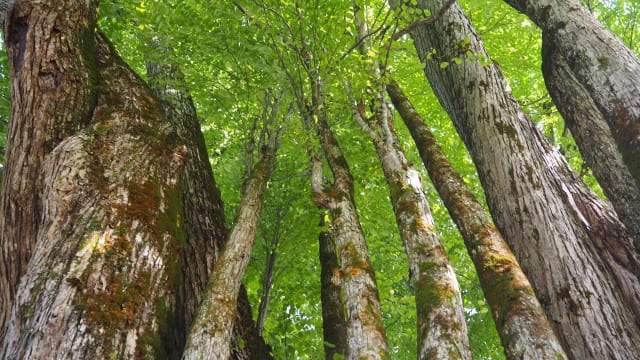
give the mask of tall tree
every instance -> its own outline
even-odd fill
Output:
[[[439,239],[429,205],[425,195],[419,173],[409,162],[395,133],[393,114],[387,101],[385,87],[380,70],[381,64],[374,59],[368,58],[371,47],[367,39],[368,29],[365,19],[366,9],[354,1],[354,8],[357,31],[356,43],[360,45],[360,52],[371,64],[370,85],[358,99],[352,99],[353,116],[372,140],[381,163],[384,174],[390,190],[390,197],[405,251],[409,260],[410,278],[416,293],[416,301],[418,336],[418,359],[471,359],[460,290],[453,268]],[[371,112],[366,114],[365,103],[371,108]]]
[[[262,126],[258,143],[259,160],[254,166],[252,161],[248,161],[247,175],[242,187],[243,196],[237,211],[236,217],[228,239],[216,263],[204,296],[188,338],[182,359],[198,359],[209,357],[220,359],[231,359],[231,348],[232,334],[237,312],[238,295],[242,284],[242,278],[249,262],[257,230],[267,185],[275,166],[277,151],[280,145],[280,139],[283,128],[279,119],[279,105],[282,99],[275,99],[267,92],[262,120]],[[252,131],[249,140],[250,144],[254,142],[254,131]],[[250,153],[249,159],[253,156],[253,146],[248,146]],[[256,118],[253,129],[255,130],[258,122]]]
[[[551,326],[542,307],[537,298],[532,287],[510,249],[484,209],[449,162],[434,136],[397,83],[391,80],[387,86],[387,90],[394,104],[408,128],[417,146],[424,164],[434,185],[462,235],[477,272],[486,298],[490,306],[507,357],[511,359],[520,358],[566,358],[564,351]]]
[[[499,228],[512,248],[535,289],[568,355],[573,358],[626,357],[636,353],[640,334],[636,315],[638,308],[638,262],[631,238],[613,212],[578,179],[558,152],[553,149],[525,115],[512,95],[507,82],[497,64],[491,61],[478,35],[458,4],[449,2],[420,0],[417,6],[436,14],[446,4],[451,6],[432,24],[419,24],[410,30],[419,58],[425,63],[425,73],[440,102],[449,114],[473,158],[486,194],[489,207]],[[619,325],[628,330],[621,334],[616,330]]]
[[[184,278],[180,275],[185,269],[180,257],[185,231],[183,223],[181,176],[187,150],[146,85],[122,60],[106,38],[95,26],[97,1],[18,1],[6,23],[6,42],[10,59],[13,112],[10,128],[11,137],[5,170],[2,205],[3,282],[2,293],[6,295],[2,312],[10,315],[2,345],[2,358],[89,358],[149,356],[165,357],[173,352],[171,342],[165,342],[172,326],[185,326],[179,315],[171,312],[179,301],[189,302],[196,284],[184,283],[185,293],[179,295],[180,281],[200,281],[193,277]]]
[[[319,234],[319,253],[321,268],[321,292],[322,312],[325,359],[332,360],[346,355],[345,321],[344,316],[344,307],[342,299],[340,284],[340,268],[333,231],[330,229]]]

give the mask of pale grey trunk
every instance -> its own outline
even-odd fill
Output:
[[[542,30],[547,47],[553,47],[565,61],[566,67],[573,75],[573,79],[583,87],[583,95],[588,95],[608,125],[626,164],[636,181],[636,185],[640,187],[640,61],[631,51],[576,0],[505,0],[512,6],[525,14],[535,22]],[[558,99],[554,99],[560,109],[563,105]]]
[[[487,201],[496,222],[529,278],[569,356],[576,359],[633,358],[639,352],[640,332],[634,310],[638,310],[639,288],[638,279],[639,269],[632,240],[614,214],[570,169],[565,160],[546,141],[521,110],[497,64],[482,62],[489,58],[477,34],[459,6],[455,3],[440,19],[431,25],[418,27],[411,32],[415,46],[422,61],[426,63],[425,73],[441,103],[448,112],[472,155],[487,197]],[[435,12],[446,2],[419,0],[417,5]],[[459,65],[452,61],[455,57],[463,58]],[[451,62],[445,69],[440,66],[443,61]],[[466,56],[468,50],[474,57]]]

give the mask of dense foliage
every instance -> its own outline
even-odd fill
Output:
[[[240,200],[240,186],[246,163],[246,138],[254,118],[260,115],[265,91],[277,89],[286,93],[288,101],[293,101],[295,88],[304,90],[310,85],[297,75],[304,71],[298,58],[301,46],[310,46],[317,67],[326,83],[330,120],[348,158],[356,183],[356,199],[376,274],[381,297],[383,314],[393,358],[410,359],[416,356],[414,295],[409,281],[406,260],[389,201],[389,192],[371,142],[351,117],[343,85],[345,80],[356,87],[366,88],[368,63],[355,51],[354,21],[351,3],[337,0],[296,2],[287,0],[205,1],[110,0],[101,2],[101,25],[127,61],[144,77],[144,61],[156,56],[150,45],[152,39],[173,49],[175,56],[170,62],[180,66],[196,103],[209,150],[214,173],[224,199],[227,221],[231,219]],[[267,316],[263,335],[279,359],[316,359],[322,357],[323,349],[318,250],[318,235],[324,228],[325,213],[314,206],[311,199],[310,164],[306,149],[314,140],[308,138],[299,120],[288,121],[276,170],[269,185],[258,238],[250,267],[244,279],[254,311],[258,311],[269,254],[276,256]],[[578,172],[594,187],[598,186],[587,165],[583,163],[546,90],[540,71],[540,34],[533,23],[500,0],[481,2],[461,1],[495,60],[499,63],[509,79],[515,95],[531,118],[549,139],[562,149]],[[375,56],[386,64],[387,74],[397,80],[424,116],[454,165],[477,195],[482,199],[482,191],[472,161],[446,114],[424,80],[420,64],[408,39],[391,40],[392,31],[406,27],[401,14],[392,13],[382,1],[367,0]],[[473,355],[479,359],[498,359],[504,357],[492,319],[462,240],[424,170],[420,168],[439,234],[454,265],[462,289]],[[640,54],[639,24],[640,6],[632,0],[594,0],[582,2],[636,53]],[[5,133],[9,114],[8,71],[5,55],[0,62],[0,132]],[[421,164],[406,128],[398,121],[396,129],[411,162]],[[5,136],[0,139],[0,151],[4,150]]]

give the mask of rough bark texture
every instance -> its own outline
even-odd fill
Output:
[[[201,359],[205,358],[226,359],[231,358],[231,346],[233,326],[237,311],[238,294],[240,290],[243,275],[248,265],[257,230],[267,184],[275,165],[276,153],[279,146],[279,131],[274,129],[272,134],[260,148],[260,159],[252,170],[243,188],[245,189],[241,202],[238,208],[234,224],[224,249],[217,260],[203,299],[187,341],[183,359]],[[265,127],[263,134],[267,131]]]
[[[333,360],[337,357],[341,356],[345,357],[346,349],[344,307],[341,294],[340,279],[340,267],[337,254],[335,241],[331,230],[321,232],[319,236],[319,253],[321,268],[321,293],[322,311],[324,346],[326,360]]]
[[[551,326],[541,305],[536,297],[533,289],[508,246],[484,209],[471,192],[457,172],[450,164],[435,138],[413,106],[395,81],[392,81],[386,86],[394,105],[410,131],[434,185],[462,235],[469,253],[477,271],[483,291],[490,307],[508,359],[560,359],[567,358]]]
[[[341,267],[340,271],[346,314],[347,359],[386,359],[390,356],[380,310],[379,296],[374,272],[369,257],[368,250],[357,212],[353,192],[353,179],[344,155],[327,122],[320,79],[312,78],[313,92],[312,108],[306,116],[315,118],[315,129],[333,176],[333,184],[326,189],[322,181],[322,168],[318,159],[314,159],[314,173],[312,177],[314,196],[317,205],[325,207],[330,211]]]
[[[583,88],[583,94],[591,97],[590,103],[594,104],[609,126],[624,160],[639,187],[640,185],[640,61],[631,51],[576,0],[506,0],[506,2],[529,17],[542,29],[547,46],[554,47],[565,61],[566,67],[573,75],[572,81],[577,81]],[[559,109],[564,105],[558,99],[554,99]]]
[[[3,264],[12,269],[7,274],[15,295],[0,358],[14,359],[167,357],[173,350],[163,341],[178,318],[170,311],[178,299],[175,293],[182,269],[180,254],[185,232],[182,220],[180,173],[185,161],[186,150],[146,85],[126,66],[106,39],[94,26],[96,3],[88,1],[19,1],[7,24],[7,43],[10,60],[12,89],[11,158],[5,165],[6,173],[3,195],[3,244],[12,258],[3,253]],[[16,289],[16,280],[20,273],[24,273]]]
[[[544,37],[543,42],[543,72],[547,88],[565,122],[566,126],[570,129],[584,159],[593,172],[605,194],[614,207],[619,218],[625,225],[635,240],[636,248],[640,250],[640,189],[623,160],[606,120],[592,99],[588,92],[575,76],[568,64],[556,47]]]
[[[393,126],[393,114],[390,110],[377,62],[371,58],[373,64],[371,76],[372,87],[368,89],[367,99],[353,100],[352,111],[354,117],[372,140],[381,163],[384,174],[390,190],[390,197],[395,216],[409,264],[409,275],[415,289],[415,295],[417,315],[418,344],[417,351],[419,359],[471,359],[471,354],[459,285],[448,257],[440,241],[419,174],[407,158],[399,142]],[[366,40],[367,28],[364,18],[364,11],[354,2],[356,22],[361,55],[366,57],[370,46]],[[373,109],[370,115],[365,113],[365,100]]]
[[[459,6],[455,3],[439,20],[430,25],[416,28],[411,33],[420,58],[426,64],[425,73],[441,103],[447,111],[472,155],[487,197],[489,207],[498,227],[511,247],[532,284],[569,357],[578,359],[603,358],[634,358],[639,351],[640,333],[636,316],[640,291],[638,280],[639,268],[632,240],[613,212],[587,188],[571,170],[559,153],[555,151],[527,118],[510,92],[507,82],[497,64],[482,61],[489,58],[477,34]],[[418,0],[418,5],[434,13],[446,2]],[[459,65],[451,61],[455,56],[463,59]],[[443,61],[451,62],[444,70],[439,64]],[[475,57],[465,56],[470,51]]]
[[[215,261],[226,240],[227,233],[224,217],[223,204],[212,173],[203,136],[192,99],[185,87],[184,77],[176,66],[148,61],[146,65],[150,85],[154,93],[159,100],[168,119],[176,128],[178,137],[187,146],[186,161],[181,173],[183,218],[185,230],[184,246],[182,250],[182,264],[189,264],[182,273],[183,280],[178,283],[176,308],[171,310],[177,315],[176,326],[172,328],[173,332],[166,342],[174,342],[175,353],[170,354],[171,358],[180,358],[186,340],[187,332],[190,328]],[[271,350],[259,334],[253,322],[251,308],[245,290],[239,292],[238,311],[238,318],[235,325],[236,338],[240,337],[246,346],[240,347],[235,341],[234,356],[238,358],[268,358]],[[165,52],[167,58],[171,55],[169,49],[157,49]]]

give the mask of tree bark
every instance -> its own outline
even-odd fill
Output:
[[[627,358],[637,356],[640,335],[637,318],[640,289],[638,282],[639,266],[632,240],[613,212],[572,172],[564,159],[555,151],[527,118],[511,94],[506,80],[497,64],[492,63],[477,34],[459,6],[455,3],[436,22],[412,29],[411,34],[421,60],[426,64],[425,73],[441,103],[449,114],[472,155],[487,197],[487,202],[498,227],[513,250],[531,282],[569,357],[578,359],[601,358]],[[419,0],[417,5],[434,13],[446,2]],[[459,65],[454,62],[453,58],[463,59]],[[441,63],[450,62],[443,70]]]
[[[260,145],[260,158],[252,170],[243,187],[243,197],[238,208],[234,224],[224,249],[216,263],[203,300],[196,317],[187,341],[183,359],[199,359],[204,358],[227,359],[231,357],[231,345],[233,326],[237,311],[238,294],[240,290],[243,275],[249,263],[251,251],[254,243],[267,184],[275,166],[276,155],[279,144],[280,129],[267,129],[271,124],[264,121]],[[266,133],[271,133],[267,138]]]
[[[532,287],[510,249],[488,215],[454,168],[450,164],[435,138],[398,84],[392,80],[387,86],[388,93],[415,141],[424,164],[434,185],[462,235],[469,254],[474,264],[487,301],[492,310],[492,314],[508,359],[562,359],[567,357],[551,326],[541,305],[536,297]]]
[[[506,2],[529,17],[542,29],[544,40],[548,47],[554,47],[565,61],[566,67],[573,74],[572,79],[582,86],[584,95],[588,95],[591,99],[590,103],[596,106],[601,118],[607,122],[616,141],[625,163],[636,181],[636,185],[640,187],[640,61],[631,51],[576,0],[545,0],[539,1],[517,0],[506,0]],[[559,98],[553,99],[560,110],[563,106]]]
[[[344,357],[346,353],[344,306],[342,299],[340,283],[340,269],[334,236],[331,229],[320,233],[319,238],[319,253],[321,269],[321,294],[324,347],[326,360],[333,360],[340,356]]]
[[[353,192],[353,179],[346,160],[339,145],[332,132],[327,121],[321,80],[311,74],[312,90],[312,105],[308,114],[304,114],[309,124],[315,123],[315,130],[323,150],[325,157],[333,175],[333,182],[326,190],[322,180],[322,167],[319,159],[314,158],[312,180],[314,199],[317,205],[328,209],[331,215],[333,228],[335,232],[336,245],[341,264],[340,273],[346,311],[346,354],[347,359],[359,359],[364,357],[372,359],[389,359],[390,356],[380,310],[380,304],[375,275],[369,257],[368,250],[357,212]]]
[[[180,358],[185,345],[187,333],[190,328],[215,261],[226,240],[227,232],[224,217],[223,204],[211,170],[204,138],[193,101],[185,86],[184,77],[176,65],[147,61],[146,66],[149,83],[154,93],[159,100],[168,119],[176,128],[178,137],[186,146],[187,150],[185,164],[181,172],[182,192],[182,207],[184,215],[185,237],[181,255],[183,264],[189,264],[182,273],[183,280],[178,283],[179,287],[176,291],[179,296],[174,311],[178,318],[172,334],[165,341],[174,343],[175,353],[170,354],[170,358]],[[253,321],[251,308],[245,289],[239,293],[237,316],[235,327],[234,357],[239,358],[270,358],[271,350],[259,333]],[[156,51],[164,53],[164,58],[171,58],[171,49],[155,46]],[[239,347],[240,341],[246,345]]]
[[[4,181],[2,220],[4,250],[2,264],[11,271],[3,272],[3,291],[13,303],[3,302],[3,312],[10,305],[10,315],[2,347],[2,358],[14,359],[167,357],[174,350],[164,341],[179,319],[170,311],[178,301],[176,290],[184,269],[180,258],[185,232],[181,205],[183,184],[180,177],[187,150],[144,82],[127,67],[102,33],[95,29],[96,2],[58,1],[20,1],[11,13],[7,27],[7,44],[11,67],[12,99],[11,148],[5,171],[11,174]]]

